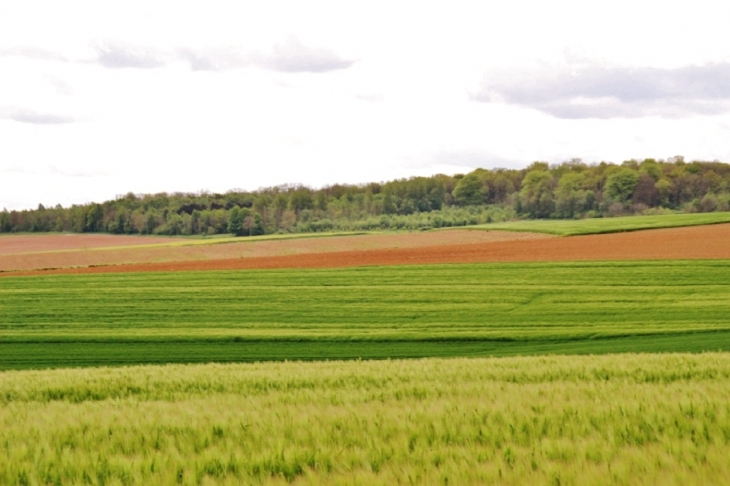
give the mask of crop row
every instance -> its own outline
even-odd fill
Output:
[[[491,355],[639,351],[713,351],[730,349],[730,262],[722,261],[447,265],[415,267],[375,267],[328,270],[296,270],[19,277],[0,279],[0,368],[136,363],[229,361]]]

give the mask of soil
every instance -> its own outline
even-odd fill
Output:
[[[39,238],[35,245],[47,251],[35,253],[29,252],[4,255],[0,245],[0,271],[31,270],[53,268],[127,264],[196,261],[298,255],[347,251],[360,251],[390,248],[416,248],[447,245],[526,240],[551,238],[543,234],[496,231],[492,232],[461,230],[450,231],[319,237],[259,241],[243,239],[239,242],[183,246],[100,249],[86,249],[77,251],[49,252],[55,242],[65,243],[64,237],[47,236],[45,245],[41,244],[42,236],[29,238]],[[155,243],[150,239],[137,237],[146,244]],[[115,241],[119,241],[116,236],[110,238]],[[169,238],[161,241],[169,244]]]
[[[170,243],[171,238],[162,238],[138,236],[95,234],[77,234],[72,233],[49,235],[45,234],[29,235],[0,235],[0,255],[23,253],[56,251],[63,250],[76,250],[94,248],[156,244],[161,243]]]
[[[51,270],[42,272],[11,272],[4,275],[64,273],[95,273],[252,269],[295,268],[326,268],[371,265],[433,264],[444,263],[571,261],[606,260],[714,259],[730,259],[730,224],[637,231],[636,232],[554,238],[527,238],[504,241],[488,241],[401,248],[384,248],[305,253],[273,256],[260,256],[192,261],[182,261]],[[428,235],[441,234],[437,232]]]

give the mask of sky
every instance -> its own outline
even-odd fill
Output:
[[[284,184],[304,184],[315,188],[337,183],[353,184],[424,175],[465,173],[477,168],[522,168],[537,160],[552,163],[578,158],[588,163],[684,155],[685,159],[730,161],[730,33],[725,6],[721,1],[478,1],[471,2],[343,1],[132,1],[125,2],[0,0],[0,211],[105,201],[130,192],[139,193],[250,190]]]

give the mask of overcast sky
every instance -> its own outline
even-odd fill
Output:
[[[683,155],[688,159],[730,161],[730,32],[725,2],[619,1],[358,2],[128,1],[121,2],[0,0],[0,210],[107,200],[124,193],[248,190],[287,183],[301,183],[315,187],[336,183],[358,183],[421,175],[464,173],[478,167],[524,167],[536,159],[556,163],[576,157],[591,162]]]

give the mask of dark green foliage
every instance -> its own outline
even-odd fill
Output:
[[[127,194],[112,201],[63,208],[39,206],[36,210],[0,212],[0,232],[61,231],[138,234],[203,235],[229,232],[240,235],[338,230],[427,228],[438,225],[425,222],[429,215],[447,222],[455,210],[473,208],[480,213],[491,211],[515,218],[546,219],[628,215],[648,212],[709,212],[730,210],[730,165],[718,162],[686,162],[679,156],[665,161],[650,159],[642,161],[629,160],[619,165],[604,163],[589,165],[575,159],[551,166],[544,162],[536,162],[524,169],[477,169],[465,175],[421,177],[358,185],[337,184],[316,190],[299,185],[285,185],[248,192],[237,190],[222,194],[165,193],[150,195]],[[230,230],[231,214],[236,206],[245,214],[239,225],[236,217]],[[469,217],[465,224],[487,222]],[[452,226],[462,225],[454,220]]]
[[[722,261],[455,265],[412,267],[371,267],[331,270],[298,270],[97,275],[0,278],[0,368],[146,363],[445,356],[470,356],[565,353],[652,352],[730,350],[730,262]]]
[[[245,233],[243,227],[244,215],[239,206],[234,206],[229,213],[228,220],[227,231],[237,236],[241,236]]]

